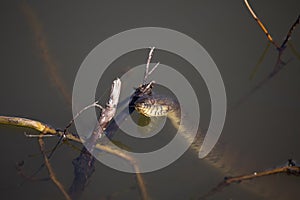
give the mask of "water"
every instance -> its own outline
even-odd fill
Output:
[[[83,5],[78,2],[69,2],[57,4],[53,2],[28,2],[42,26],[43,33],[49,47],[49,51],[58,67],[58,73],[62,78],[67,91],[71,93],[74,79],[77,71],[84,58],[93,48],[108,37],[127,29],[144,26],[156,26],[174,29],[189,35],[205,47],[218,66],[225,84],[229,106],[233,104],[270,72],[276,61],[277,52],[271,46],[254,80],[249,81],[248,77],[267,44],[265,36],[251,17],[242,1],[234,1],[230,3],[213,1],[200,1],[191,3],[168,1],[153,1],[144,3],[137,2],[101,2]],[[228,145],[227,164],[239,174],[266,169],[283,163],[290,158],[300,161],[299,146],[299,130],[298,123],[300,114],[299,99],[299,61],[288,48],[283,59],[294,58],[281,72],[227,117],[221,140]],[[27,117],[40,120],[59,128],[65,127],[72,117],[70,104],[53,83],[40,52],[35,35],[18,2],[1,2],[1,55],[2,63],[0,77],[1,89],[0,110],[3,115]],[[25,161],[25,170],[29,174],[36,170],[42,162],[41,156],[27,157],[39,152],[37,140],[24,137],[23,132],[36,133],[31,130],[1,126],[0,130],[3,142],[0,148],[2,157],[0,197],[13,199],[26,198],[60,199],[64,198],[51,182],[27,182],[21,186],[22,178],[18,175],[13,164],[21,160]],[[192,152],[188,151],[177,161],[164,169],[143,175],[150,195],[154,199],[189,199],[205,193],[219,183],[225,175],[221,170],[215,169],[198,159]],[[250,181],[258,192],[254,193],[234,184],[211,199],[286,199],[297,198],[300,194],[298,188],[300,181],[297,177],[277,175]],[[98,199],[111,195],[115,199],[139,199],[139,194],[134,175],[118,172],[97,162],[96,171],[85,190],[83,198]],[[299,13],[299,3],[293,0],[282,2],[250,2],[257,14],[267,27],[275,40],[280,42]],[[55,154],[52,161],[57,176],[67,188],[71,185],[73,174],[72,160],[80,153],[64,144]],[[124,56],[116,61],[99,86],[99,97],[102,89],[110,87],[111,80],[123,73],[125,68],[145,63],[148,51],[137,51]],[[201,109],[201,126],[205,129],[209,120],[209,99],[204,83],[200,83],[196,88],[203,92],[203,97],[200,101]],[[159,50],[154,59],[184,71],[187,63],[175,56]],[[298,26],[290,41],[300,52],[300,28]],[[51,148],[58,139],[46,139],[47,148]],[[48,174],[44,171],[40,176],[44,177]],[[268,197],[260,196],[267,193]]]

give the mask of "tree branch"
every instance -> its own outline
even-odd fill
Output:
[[[205,199],[219,192],[231,184],[236,183],[241,183],[242,181],[254,179],[261,177],[268,176],[281,173],[285,174],[290,175],[300,176],[300,165],[297,165],[295,161],[291,159],[289,159],[286,165],[272,169],[259,172],[256,172],[244,175],[232,177],[225,177],[223,181],[221,182],[214,188],[208,193],[200,198],[201,199]]]

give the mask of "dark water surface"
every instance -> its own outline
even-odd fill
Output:
[[[253,68],[267,44],[266,37],[251,17],[243,2],[235,0],[228,3],[224,1],[96,1],[83,4],[78,1],[56,2],[36,2],[30,1],[26,4],[36,15],[49,48],[49,52],[58,67],[58,74],[62,77],[67,93],[71,93],[76,73],[85,57],[94,47],[107,38],[122,31],[133,28],[150,26],[170,28],[186,34],[200,43],[209,53],[217,65],[222,75],[226,89],[229,107],[235,103],[271,71],[277,57],[277,51],[271,46],[254,80],[250,81],[249,77]],[[227,117],[221,139],[227,146],[226,165],[234,175],[267,169],[284,163],[287,159],[292,158],[300,162],[299,136],[300,103],[300,86],[299,82],[300,62],[288,47],[283,58],[287,60],[292,58],[291,62],[276,76]],[[22,4],[17,1],[1,1],[1,27],[0,37],[1,65],[0,82],[1,88],[0,115],[19,116],[40,120],[58,128],[63,128],[72,117],[71,106],[54,83],[37,43],[43,39],[37,39],[34,31],[22,9]],[[24,136],[23,131],[34,135],[35,131],[1,125],[0,130],[2,143],[0,147],[1,157],[1,165],[0,195],[1,199],[64,199],[61,194],[51,181],[37,182],[28,181],[19,187],[23,180],[17,173],[15,163],[21,160],[25,161],[24,168],[29,175],[38,168],[42,161],[36,139],[29,139]],[[191,151],[187,151],[179,160],[164,169],[144,175],[150,197],[154,199],[192,199],[207,192],[221,181],[226,174],[222,173],[223,169],[217,169],[200,160]],[[300,179],[292,176],[276,175],[229,187],[210,199],[298,199],[300,194],[299,188]],[[83,195],[83,199],[99,199],[112,195],[114,199],[140,199],[134,175],[115,171],[97,161],[96,170]],[[276,41],[281,41],[299,13],[299,2],[291,0],[285,1],[251,1],[253,8],[269,30]],[[55,154],[51,161],[58,177],[67,189],[73,180],[72,160],[80,153],[64,144]],[[123,56],[112,64],[113,70],[107,72],[99,87],[98,96],[105,89],[110,87],[111,80],[123,73],[129,67],[145,63],[148,51],[136,51]],[[210,116],[209,99],[205,84],[200,81],[197,88],[203,92],[203,99],[199,99],[201,110],[201,125],[205,130]],[[158,51],[155,60],[184,71],[189,67],[187,63],[163,51]],[[300,53],[300,27],[296,27],[291,42]],[[47,138],[46,142],[49,149],[56,143],[57,138]],[[46,177],[47,173],[44,169],[39,176]],[[254,192],[248,189],[253,188]]]

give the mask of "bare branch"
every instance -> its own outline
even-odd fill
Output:
[[[150,74],[149,72],[149,68],[153,54],[155,47],[151,47],[150,50],[147,61],[146,66],[144,77],[143,82],[143,84],[145,84],[148,77],[153,70],[151,70]]]
[[[292,33],[295,28],[299,23],[300,19],[300,14],[289,30],[285,38],[285,39],[280,46],[274,41],[266,28],[262,23],[258,17],[256,15],[248,2],[248,0],[244,0],[245,4],[247,7],[252,16],[264,32],[266,35],[268,39],[276,48],[278,52],[278,54],[276,62],[273,70],[266,78],[261,81],[248,93],[237,102],[229,111],[230,112],[236,108],[240,105],[251,95],[261,87],[267,82],[270,80],[283,69],[283,68],[291,59],[289,61],[285,62],[282,60],[282,56],[285,49],[287,43],[291,37]],[[257,71],[260,64],[264,58],[265,55],[269,47],[269,45],[268,45],[259,59],[250,76],[250,79],[252,79]],[[291,48],[293,53],[297,56],[295,49]]]
[[[244,0],[245,3],[252,16],[254,19],[258,24],[266,35],[269,41],[278,49],[281,47],[273,40],[273,39],[266,28],[260,20],[256,15],[250,5],[247,0]]]
[[[45,152],[45,146],[42,135],[38,140],[40,147],[40,151],[42,152],[44,159],[46,168],[48,169],[49,176],[52,181],[58,188],[62,193],[67,200],[71,200],[71,198],[64,188],[63,186],[56,176],[48,158],[48,157]]]
[[[23,168],[24,164],[24,163],[23,159],[22,161],[20,161],[16,163],[16,167],[18,174],[27,180],[34,181],[48,181],[51,179],[48,177],[44,178],[40,178],[29,176],[25,173]],[[23,183],[19,184],[22,185],[22,184]]]
[[[48,157],[48,159],[50,159],[59,145],[63,139],[67,139],[65,137],[65,134],[70,126],[73,124],[76,119],[77,118],[86,110],[92,107],[97,107],[101,109],[103,109],[101,105],[98,104],[98,101],[97,101],[92,104],[87,106],[77,113],[75,116],[69,123],[63,131],[64,134],[62,135],[50,153]]]
[[[152,72],[157,68],[160,63],[159,61],[152,69],[148,74],[148,76],[151,75]]]
[[[24,135],[29,138],[33,138],[44,137],[42,138],[48,137],[52,137],[56,135],[46,134],[42,135],[38,134],[40,135],[34,134],[28,134],[25,132],[24,131]]]
[[[294,30],[299,23],[300,21],[300,16],[299,14],[296,20],[292,25],[289,30],[284,40],[280,46],[274,41],[266,28],[260,20],[256,15],[248,2],[248,0],[244,0],[245,3],[252,16],[261,28],[266,35],[268,39],[277,49],[280,52],[284,50],[288,41],[291,37],[292,34]]]
[[[200,198],[201,199],[205,199],[215,194],[220,191],[227,186],[234,183],[241,183],[242,181],[254,179],[261,177],[268,176],[281,173],[291,175],[300,176],[300,165],[297,165],[295,161],[291,159],[289,159],[286,165],[272,169],[259,172],[255,172],[248,174],[239,176],[231,177],[225,177],[223,181],[216,186],[218,187],[213,188],[210,192]]]
[[[284,49],[286,47],[286,43],[288,42],[291,37],[293,31],[299,23],[300,19],[300,14],[289,30],[286,36],[284,41],[283,42],[280,47],[280,49]]]
[[[105,108],[102,108],[101,116],[100,117],[98,122],[99,122],[96,127],[92,134],[88,140],[87,148],[90,152],[93,151],[93,147],[95,146],[96,142],[102,135],[108,124],[112,119],[114,117],[119,99],[121,88],[121,83],[120,79],[115,79],[117,80],[114,80],[111,88],[110,97],[107,104]]]
[[[0,124],[3,124],[17,126],[23,127],[30,128],[42,133],[46,134],[50,134],[57,135],[58,133],[55,129],[48,125],[44,123],[34,120],[24,118],[16,117],[0,116]]]

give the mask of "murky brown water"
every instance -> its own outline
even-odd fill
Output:
[[[107,1],[82,4],[70,1],[65,3],[43,2],[28,3],[42,25],[41,29],[51,55],[58,68],[57,72],[63,79],[67,92],[71,93],[76,73],[86,55],[97,45],[108,37],[125,30],[138,27],[153,26],[169,28],[185,33],[199,42],[207,50],[218,66],[225,84],[229,106],[233,104],[268,74],[276,62],[277,52],[272,46],[254,80],[250,81],[248,77],[267,44],[265,36],[251,17],[242,1],[233,1],[229,4],[218,1],[200,1],[188,3],[183,1],[119,2],[111,3]],[[290,158],[300,161],[299,140],[300,96],[299,71],[300,62],[288,48],[283,56],[286,60],[294,58],[274,79],[270,81],[227,117],[221,139],[226,145],[226,164],[236,175],[269,168],[282,164]],[[34,32],[18,3],[9,1],[1,3],[1,56],[2,64],[0,76],[1,91],[0,115],[19,116],[41,120],[55,127],[64,127],[72,117],[71,107],[49,77],[52,72],[46,69],[45,58],[41,55]],[[52,182],[27,182],[21,186],[22,178],[18,176],[14,164],[21,160],[25,160],[25,170],[30,174],[38,168],[42,161],[36,140],[24,137],[23,132],[35,133],[30,130],[5,126],[0,126],[2,141],[0,151],[2,156],[1,169],[0,196],[5,199],[38,198],[46,199],[63,198]],[[188,151],[177,161],[164,169],[144,175],[149,194],[154,199],[189,199],[205,193],[220,182],[226,174],[222,173],[223,169],[216,169],[196,157],[192,152]],[[300,194],[299,189],[300,179],[292,176],[278,175],[250,181],[251,186],[234,185],[215,195],[211,199],[296,199]],[[97,162],[96,170],[83,195],[84,199],[98,199],[112,194],[114,199],[139,199],[139,194],[134,175],[116,171]],[[275,40],[281,40],[299,13],[299,3],[290,0],[283,2],[250,2],[269,30]],[[67,188],[71,185],[73,175],[72,160],[80,153],[64,144],[54,155],[52,162],[58,177]],[[114,70],[106,73],[108,81],[100,87],[108,88],[112,79],[118,74],[124,73],[124,67],[144,64],[147,55],[146,51],[137,51],[122,57],[114,63]],[[207,126],[209,119],[209,99],[204,83],[199,83],[198,87],[203,93],[203,99],[199,100],[201,107],[201,126]],[[157,52],[155,60],[182,70],[185,62],[165,52]],[[295,48],[300,52],[300,27],[296,28],[291,41]],[[51,148],[56,142],[57,138],[46,139],[47,147]],[[41,177],[48,176],[44,169]],[[246,188],[254,187],[255,193]]]

